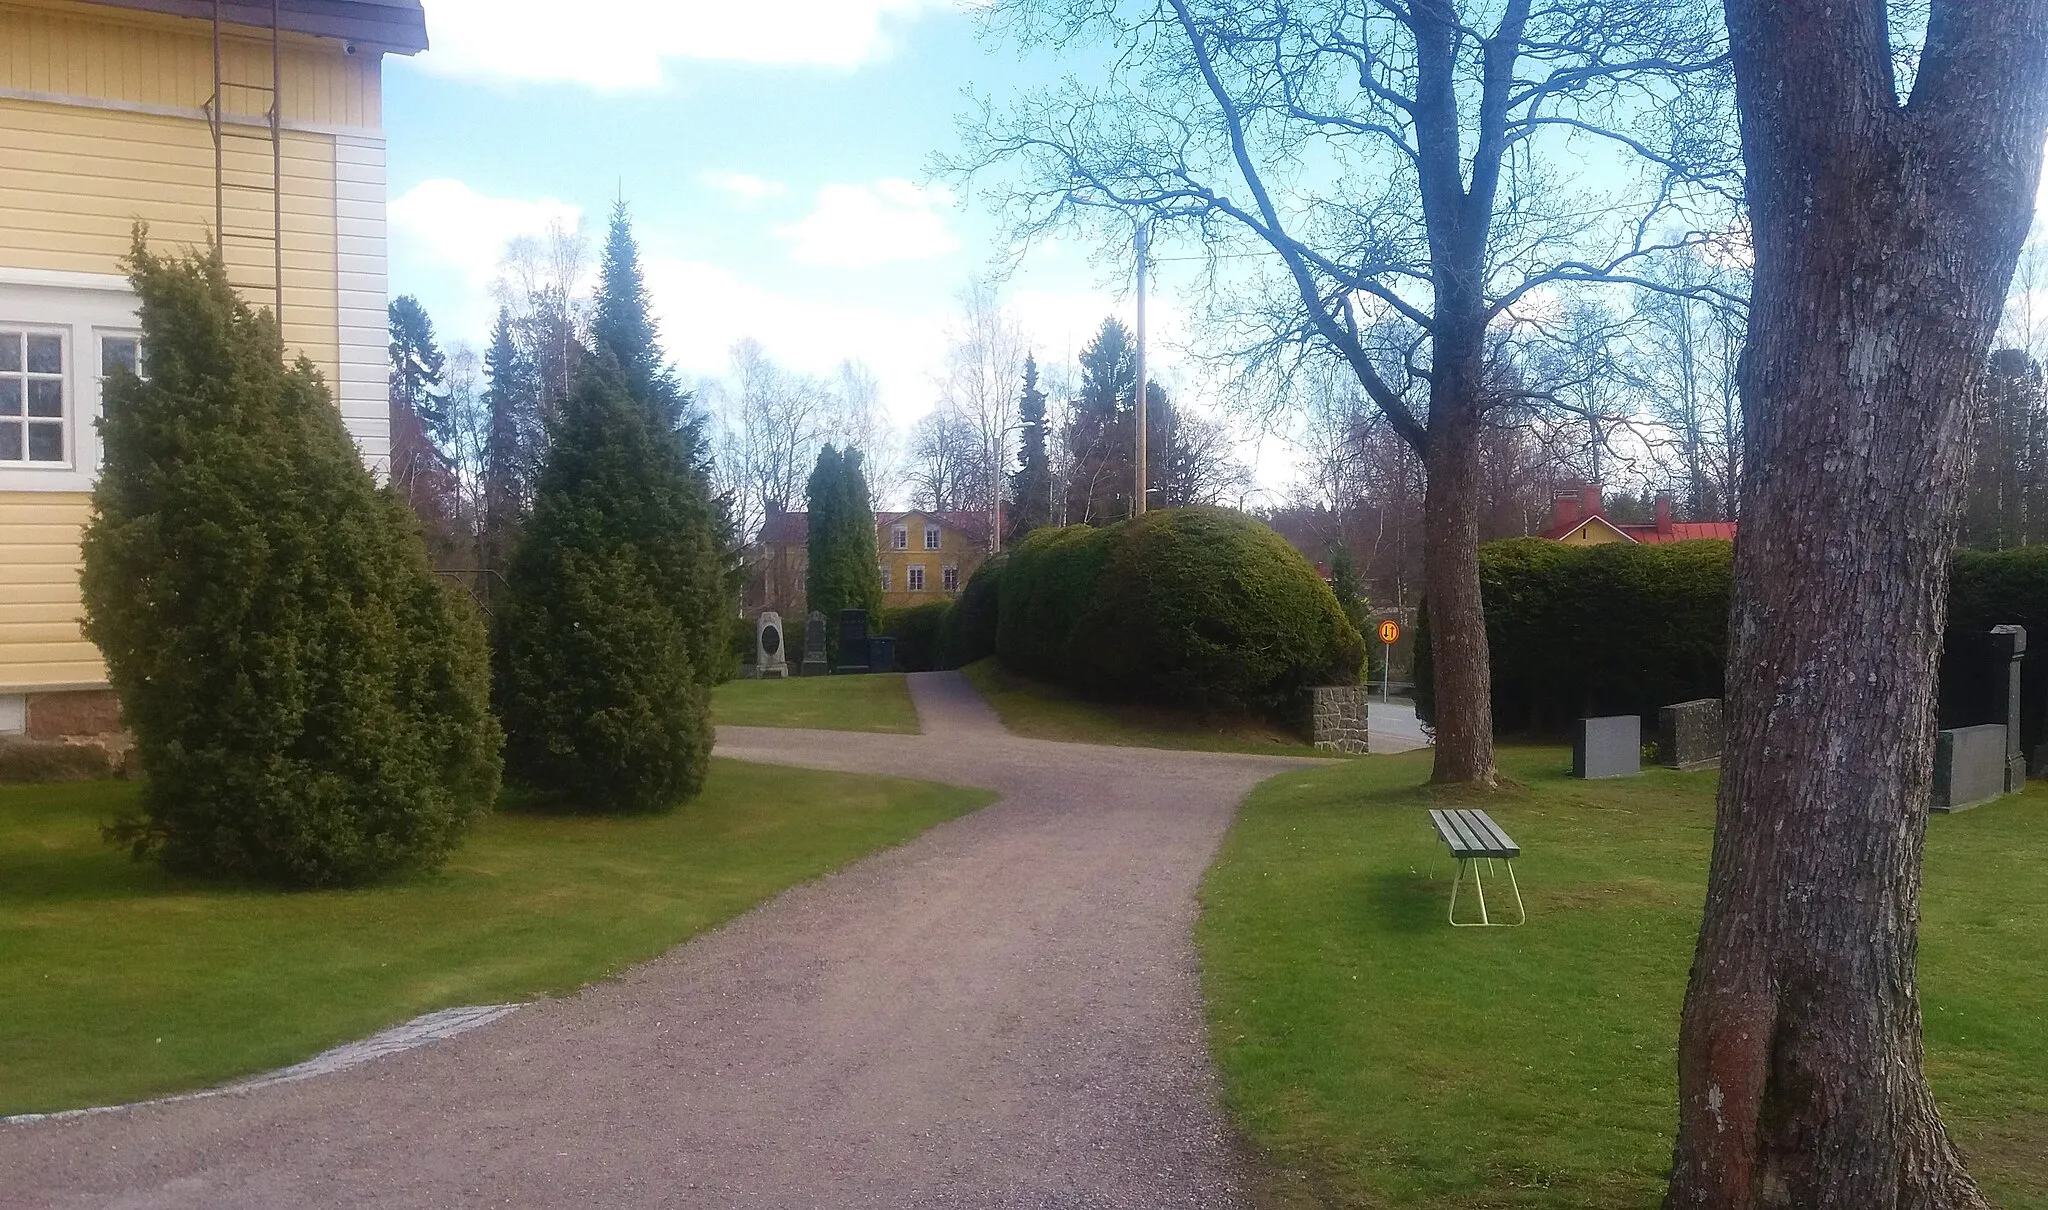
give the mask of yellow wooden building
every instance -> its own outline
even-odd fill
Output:
[[[988,554],[988,516],[978,511],[951,510],[943,512],[915,511],[877,514],[877,540],[884,607],[896,608],[953,599]]]
[[[380,115],[382,55],[424,50],[426,24],[417,0],[0,0],[0,731],[47,737],[106,730],[116,717],[99,654],[80,634],[79,541],[100,456],[94,424],[103,370],[137,357],[136,312],[118,265],[140,220],[160,246],[201,245],[218,231],[235,284],[253,304],[279,309],[287,344],[319,365],[367,462],[379,466],[388,456],[384,138]]]

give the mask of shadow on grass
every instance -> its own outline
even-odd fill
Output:
[[[1371,927],[1397,933],[1419,933],[1433,930],[1443,924],[1443,912],[1449,892],[1448,883],[1440,883],[1425,873],[1414,871],[1381,871],[1371,875],[1365,887],[1364,899],[1372,917]]]

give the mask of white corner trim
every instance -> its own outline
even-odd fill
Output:
[[[131,290],[130,281],[123,275],[72,271],[48,270],[0,266],[0,285],[10,285],[109,292],[129,294]]]

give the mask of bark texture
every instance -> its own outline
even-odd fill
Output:
[[[1444,362],[1465,372],[1440,373],[1431,408],[1432,418],[1425,447],[1424,550],[1425,591],[1429,606],[1436,715],[1432,781],[1493,787],[1497,781],[1494,755],[1490,660],[1478,565],[1478,482],[1482,418],[1477,341],[1470,356]]]
[[[1915,976],[1920,868],[1930,781],[1946,582],[1971,434],[1968,393],[1983,364],[2032,210],[2048,113],[2048,5],[2036,0],[1937,1],[1909,101],[1899,102],[1882,0],[1730,0],[1727,7],[1757,259],[1742,389],[1748,443],[1729,648],[1728,732],[1707,904],[1680,1031],[1678,1132],[1667,1209],[1797,1207],[1803,1210],[1974,1207],[1985,1204],[1942,1126],[1924,1076]]]

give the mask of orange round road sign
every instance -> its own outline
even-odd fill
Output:
[[[1391,645],[1398,641],[1401,631],[1397,621],[1389,619],[1381,622],[1378,627],[1378,637],[1385,644]]]

